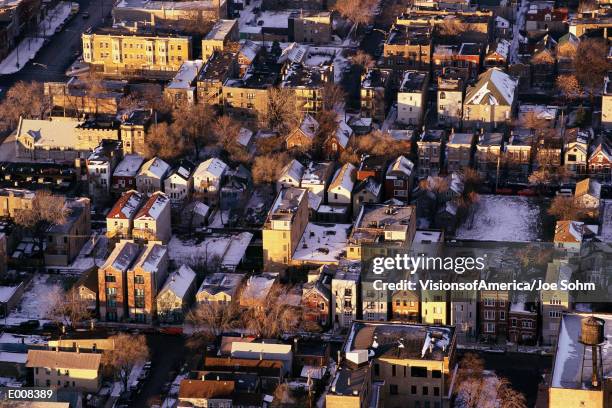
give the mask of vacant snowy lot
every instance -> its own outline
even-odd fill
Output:
[[[534,241],[540,238],[541,227],[540,222],[541,206],[532,198],[517,196],[504,196],[482,195],[471,217],[469,217],[457,231],[456,238],[473,240],[490,241],[525,242]]]
[[[7,320],[7,325],[17,325],[22,322],[32,319],[41,320],[41,323],[47,319],[52,308],[55,302],[62,297],[63,291],[57,276],[43,274],[35,276],[24,293],[20,304],[16,309],[9,313]]]

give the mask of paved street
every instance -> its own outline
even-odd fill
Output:
[[[102,20],[102,1],[104,14],[109,15],[114,0],[76,0],[80,6],[80,13],[69,21],[61,32],[51,37],[50,42],[42,48],[36,58],[28,63],[22,70],[15,74],[0,76],[0,87],[9,87],[14,83],[21,80],[28,81],[61,81],[65,79],[64,72],[75,59],[75,52],[81,51],[81,34],[88,28],[100,24]],[[87,20],[83,18],[83,12],[88,12],[90,16]],[[34,63],[46,66],[36,65]]]

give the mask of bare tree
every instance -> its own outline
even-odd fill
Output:
[[[268,127],[277,131],[282,135],[293,129],[299,125],[303,116],[300,104],[293,90],[286,88],[279,88],[273,87],[268,90],[268,105],[267,112],[263,119],[265,123]]]
[[[352,64],[357,66],[364,70],[374,67],[374,60],[369,54],[362,50],[358,50],[352,57],[351,60]]]
[[[43,87],[41,82],[27,82],[19,81],[8,90],[4,99],[0,105],[0,125],[3,122],[8,129],[12,129],[16,128],[20,117],[37,119],[42,117],[47,107],[46,99],[43,93]]]
[[[218,143],[224,150],[228,150],[231,145],[235,144],[238,138],[241,127],[239,123],[234,119],[227,115],[223,115],[216,119],[213,125],[213,129],[215,133]]]
[[[510,384],[506,379],[502,378],[500,381],[500,385],[498,389],[499,408],[527,408],[526,397],[521,393],[513,389]]]
[[[287,383],[279,383],[274,391],[274,397],[273,401],[271,405],[273,407],[278,407],[295,406],[297,402],[295,398],[291,394],[291,390]]]
[[[556,196],[552,201],[547,213],[559,220],[581,220],[588,217],[588,210],[575,201],[573,197],[560,196]]]
[[[198,303],[194,308],[190,310],[186,317],[186,321],[193,326],[197,336],[202,339],[210,342],[225,331],[233,327],[233,323],[238,319],[239,313],[236,302],[222,303],[214,301]]]
[[[351,28],[351,32],[355,32],[360,24],[368,24],[373,18],[372,8],[375,3],[371,0],[338,0],[335,5],[336,10],[343,16],[353,22],[354,26]]]
[[[244,308],[242,315],[243,323],[243,327],[249,331],[259,336],[266,338],[272,338],[277,337],[283,333],[291,332],[295,330],[299,327],[301,314],[299,308],[287,304],[283,302],[289,291],[288,288],[281,285],[274,285],[265,299],[249,299],[241,296],[240,303]]]
[[[52,225],[61,225],[65,224],[69,211],[65,205],[65,197],[53,194],[45,190],[41,190],[36,192],[31,204],[30,208],[24,208],[15,213],[14,219],[16,224],[31,232],[32,236],[38,239],[38,249],[42,254],[43,248],[43,243],[47,229]]]
[[[274,186],[280,175],[283,168],[289,161],[289,157],[285,154],[278,154],[274,155],[264,155],[256,157],[252,167],[252,173],[253,181],[257,184],[270,184]]]
[[[583,90],[575,75],[569,74],[565,74],[563,75],[559,75],[556,81],[556,86],[559,91],[563,96],[567,102],[581,98],[583,94]]]
[[[163,122],[150,126],[147,133],[145,147],[147,158],[159,157],[165,160],[172,160],[178,158],[183,154],[185,149],[183,139],[177,134],[176,127]]]
[[[80,323],[90,318],[91,314],[88,308],[89,304],[87,300],[81,298],[76,288],[72,288],[66,294],[62,291],[51,292],[53,293],[51,301],[53,305],[48,316],[53,320],[65,326],[76,326]]]
[[[110,337],[113,341],[114,345],[112,349],[104,351],[102,358],[103,364],[112,370],[117,379],[118,377],[123,385],[123,390],[127,390],[129,376],[132,369],[136,364],[146,361],[150,357],[145,335],[130,335],[122,333]]]
[[[577,79],[584,89],[592,99],[602,86],[604,77],[610,68],[610,65],[607,59],[608,48],[605,41],[601,39],[590,38],[581,41],[577,49],[576,56],[574,60],[574,65]]]
[[[213,128],[215,113],[212,107],[207,104],[191,104],[187,105],[183,105],[173,112],[174,123],[177,133],[182,136],[186,146],[194,147],[196,160],[199,158],[201,150],[206,146],[215,142],[215,136]]]
[[[346,98],[346,94],[342,88],[338,85],[331,82],[327,82],[324,86],[322,90],[322,94],[323,110],[329,111],[333,111],[337,108],[343,108]]]

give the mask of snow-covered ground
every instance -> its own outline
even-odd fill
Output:
[[[39,33],[41,37],[34,38],[30,37],[24,39],[19,44],[5,59],[0,62],[0,75],[5,75],[17,72],[29,61],[33,59],[44,44],[44,37],[52,36],[59,25],[67,20],[70,15],[71,7],[71,2],[60,2],[54,9],[49,12],[47,16],[39,25]]]
[[[527,242],[538,240],[540,229],[539,221],[541,210],[535,200],[531,198],[516,196],[504,196],[482,195],[476,206],[473,216],[467,219],[457,231],[456,238],[486,241]]]
[[[61,297],[63,290],[57,280],[57,277],[44,274],[35,276],[24,293],[19,306],[9,314],[6,320],[6,325],[19,325],[19,323],[32,319],[37,319],[42,323],[46,321],[56,300]]]
[[[515,19],[513,29],[513,36],[510,48],[509,55],[509,63],[512,64],[519,62],[518,61],[519,41],[521,37],[519,32],[525,24],[525,17],[530,3],[526,0],[521,0],[521,5]]]

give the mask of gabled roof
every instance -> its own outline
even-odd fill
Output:
[[[98,370],[100,366],[101,354],[97,353],[89,353],[71,352],[47,350],[34,350],[32,349],[28,351],[26,366],[30,368],[39,367],[54,369],[69,369],[92,370]]]
[[[159,178],[157,179],[162,179],[166,174],[169,171],[170,167],[166,162],[161,159],[155,157],[144,163],[139,172],[138,176],[145,176]]]
[[[381,188],[381,184],[373,177],[368,177],[361,181],[356,185],[355,190],[357,192],[365,190],[371,193],[372,195],[377,196],[379,195]]]
[[[144,160],[143,157],[137,154],[130,154],[124,156],[123,160],[118,164],[112,176],[120,177],[133,177],[137,175],[140,168]]]
[[[221,160],[217,158],[210,158],[199,165],[194,173],[194,177],[199,177],[203,176],[203,173],[207,172],[214,176],[214,177],[221,178],[227,169],[227,165]]]
[[[555,229],[554,242],[559,243],[581,243],[583,236],[583,231],[584,223],[575,221],[566,220],[562,220],[556,222]]]
[[[575,193],[575,197],[579,197],[588,194],[597,198],[601,197],[600,196],[601,190],[601,185],[596,179],[587,178],[583,180],[576,183]]]
[[[178,165],[172,170],[168,177],[171,177],[175,175],[187,181],[189,179],[195,168],[195,166],[190,160],[182,159]]]
[[[350,139],[353,134],[353,129],[343,120],[339,120],[337,128],[335,134],[335,138],[338,143],[342,148],[346,148]]]
[[[300,162],[294,159],[286,165],[281,172],[279,179],[282,179],[288,176],[299,182],[301,179],[304,172],[304,166]]]
[[[144,248],[139,257],[135,263],[132,269],[139,268],[146,272],[153,274],[159,272],[161,262],[167,255],[168,251],[167,246],[157,243],[153,243],[149,242]]]
[[[491,68],[482,74],[475,86],[469,88],[466,97],[466,104],[497,105],[512,105],[515,96],[515,92],[517,85],[517,81],[504,72],[496,68]]]
[[[314,139],[319,128],[319,123],[310,114],[306,114],[300,125],[299,130],[306,136],[311,139]]]
[[[169,203],[168,197],[163,193],[158,191],[152,194],[136,215],[135,219],[146,219],[157,220],[164,209]]]
[[[407,177],[411,176],[414,167],[414,163],[402,155],[392,162],[387,171],[387,177],[392,176],[395,174],[400,173]]]
[[[134,215],[142,203],[143,195],[137,191],[131,190],[122,195],[116,202],[109,213],[107,215],[107,219],[132,219]]]
[[[337,170],[331,183],[328,190],[331,191],[339,187],[342,187],[350,192],[351,192],[354,186],[355,180],[356,168],[352,163],[347,163]]]
[[[138,244],[130,241],[120,241],[115,247],[100,269],[104,269],[110,266],[119,271],[127,271],[140,253],[140,248]]]

